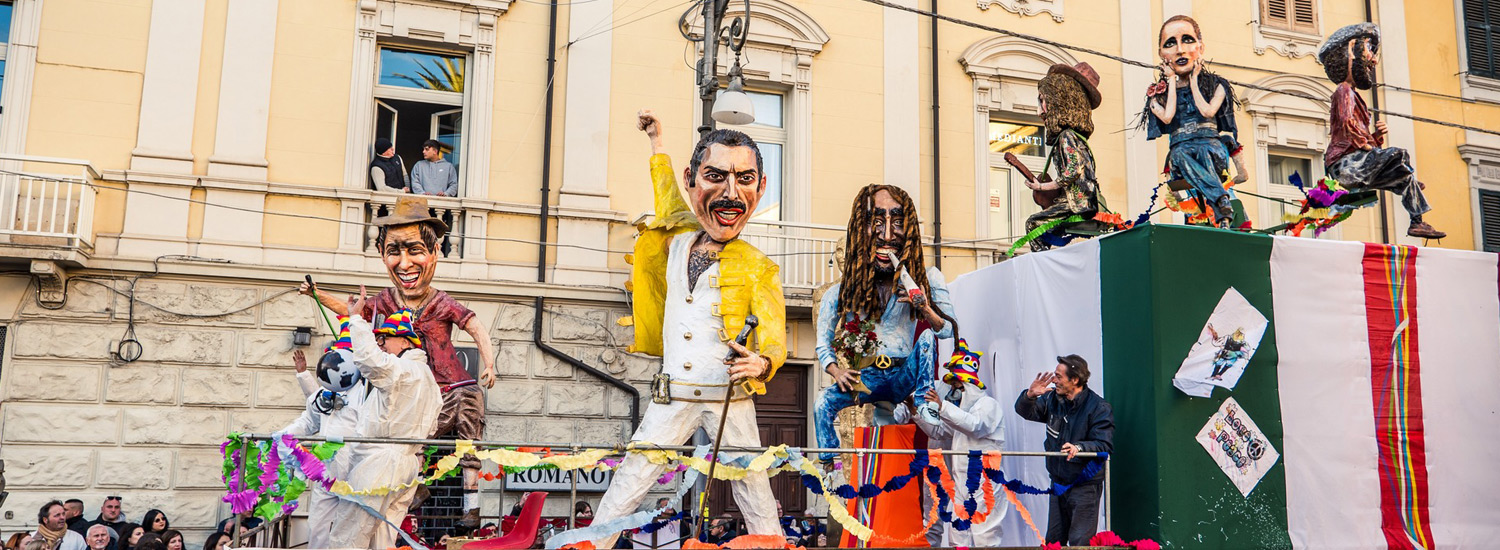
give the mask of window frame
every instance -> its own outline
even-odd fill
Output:
[[[1495,217],[1500,218],[1500,190],[1485,188],[1476,188],[1476,202],[1475,209],[1478,213],[1476,227],[1476,250],[1487,252],[1500,252],[1500,230],[1493,238],[1498,242],[1492,248],[1489,244],[1489,235],[1486,230],[1485,197],[1492,197],[1497,202]],[[1500,224],[1499,219],[1496,224]]]
[[[778,181],[781,206],[778,207],[778,218],[774,220],[761,219],[752,214],[751,223],[758,222],[771,225],[792,221],[787,219],[788,209],[786,208],[788,184],[788,155],[793,154],[791,142],[792,129],[788,127],[792,121],[789,118],[791,97],[787,90],[780,90],[772,86],[760,85],[744,90],[748,94],[773,95],[780,98],[781,126],[773,126],[754,122],[750,124],[732,127],[734,129],[743,132],[759,145],[772,144],[780,146],[781,154]]]
[[[1478,0],[1484,22],[1476,24],[1468,18],[1469,5],[1477,0],[1458,0],[1457,15],[1463,43],[1460,49],[1463,53],[1463,71],[1467,76],[1492,79],[1500,79],[1500,68],[1496,67],[1500,54],[1496,50],[1500,45],[1500,23],[1494,24],[1487,23],[1489,19],[1500,19],[1500,1],[1492,0]],[[1475,26],[1482,27],[1482,31],[1489,35],[1486,39],[1488,70],[1476,72],[1473,68],[1475,61],[1470,47]],[[1497,14],[1492,18],[1489,13],[1492,8]]]
[[[1326,175],[1322,152],[1317,150],[1275,145],[1257,147],[1257,154],[1263,157],[1264,165],[1268,168],[1264,176],[1267,185],[1262,191],[1267,197],[1292,202],[1299,202],[1306,198],[1304,193],[1289,183],[1272,180],[1269,167],[1274,157],[1308,160],[1309,172],[1302,175],[1304,186],[1313,186]],[[1287,205],[1270,200],[1260,200],[1261,223],[1269,227],[1284,223],[1279,215]],[[1334,226],[1315,238],[1312,231],[1306,231],[1300,236],[1327,240],[1341,240],[1341,227]],[[1271,213],[1279,214],[1272,218]]]
[[[1320,15],[1318,0],[1260,0],[1260,24],[1265,27],[1306,34],[1319,34]],[[1281,18],[1273,18],[1271,11],[1272,5],[1280,5],[1285,16]],[[1298,14],[1300,8],[1305,7],[1310,17],[1309,21],[1299,21]]]
[[[469,196],[468,181],[468,171],[460,164],[469,160],[473,140],[470,135],[471,97],[473,88],[469,80],[474,68],[474,52],[460,48],[447,48],[429,45],[416,45],[401,41],[378,40],[375,49],[374,78],[369,107],[373,115],[370,122],[372,140],[377,137],[382,100],[397,100],[414,102],[437,106],[452,107],[435,112],[433,116],[455,110],[460,111],[462,132],[459,145],[451,155],[459,161],[454,163],[458,178],[458,190],[453,199],[461,199]],[[464,86],[462,92],[452,92],[379,84],[382,67],[382,53],[386,49],[461,58],[464,64]],[[437,126],[429,124],[428,139],[436,139]],[[391,193],[376,186],[374,192]],[[393,120],[392,131],[396,131],[397,124]],[[408,171],[416,164],[414,162],[407,166]],[[395,120],[399,120],[399,111]]]
[[[992,171],[984,173],[983,200],[979,202],[980,231],[976,231],[976,236],[987,239],[1011,241],[1025,234],[1025,219],[1042,208],[1033,201],[1031,189],[1024,184],[1022,175],[1005,161],[1004,153],[988,152],[988,165],[990,169],[1003,168],[1009,173],[1008,212],[1008,227],[1003,231],[1006,235],[998,235],[989,220],[990,215],[988,201],[993,184],[990,180]],[[1048,147],[1045,143],[1045,128],[1039,120],[1030,120],[1013,114],[1001,112],[989,119],[990,124],[1002,123],[1042,127],[1043,144],[1041,156],[1027,155],[1016,155],[1023,165],[1039,177],[1046,169]],[[988,149],[989,132],[981,137]]]

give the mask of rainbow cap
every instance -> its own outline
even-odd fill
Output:
[[[386,317],[374,331],[375,334],[404,337],[411,341],[414,346],[421,347],[422,343],[413,326],[414,313],[409,309],[403,309]]]
[[[983,352],[974,351],[969,348],[965,340],[960,338],[955,344],[953,353],[945,367],[949,372],[944,374],[942,380],[946,382],[951,382],[955,379],[963,382],[970,383],[981,389],[986,388],[978,376],[979,359]]]

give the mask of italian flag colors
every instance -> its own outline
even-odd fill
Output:
[[[1500,545],[1500,327],[1500,264],[1492,253],[1248,235],[1188,226],[1145,226],[1126,232],[1004,262],[960,277],[951,284],[959,324],[970,347],[986,352],[981,376],[1001,402],[1010,404],[1038,373],[1055,369],[1057,355],[1078,353],[1091,364],[1089,386],[1112,404],[1116,423],[1107,505],[1110,527],[1125,539],[1152,538],[1169,547],[1354,549],[1483,548]],[[1210,398],[1189,397],[1171,383],[1222,297],[1233,287],[1270,322],[1234,389],[1215,388]],[[1281,455],[1246,496],[1195,438],[1229,397],[1259,429],[1266,444]],[[1006,418],[1007,450],[1041,450],[1045,427],[1013,415]],[[1038,486],[1048,478],[1040,458],[1007,457],[1006,473]],[[1006,518],[1007,544],[1035,544],[1029,529]],[[1046,498],[1025,500],[1041,526],[1048,511]]]

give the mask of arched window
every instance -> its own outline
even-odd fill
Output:
[[[1247,89],[1245,111],[1253,118],[1249,133],[1242,131],[1239,138],[1244,150],[1246,164],[1254,163],[1255,184],[1259,194],[1294,203],[1301,201],[1305,197],[1288,181],[1293,172],[1299,173],[1304,183],[1314,184],[1325,175],[1323,154],[1328,142],[1329,102],[1325,98],[1331,97],[1332,91],[1320,80],[1305,76],[1284,74],[1261,79],[1254,84],[1277,90],[1286,91],[1321,99],[1314,100],[1287,94]],[[1299,208],[1282,203],[1261,199],[1253,217],[1258,227],[1268,227],[1282,223],[1283,215],[1298,213]],[[1320,237],[1338,240],[1340,229],[1336,227]],[[1310,231],[1303,236],[1312,236]]]
[[[976,42],[964,51],[959,61],[972,79],[975,109],[974,114],[975,199],[977,203],[976,236],[980,238],[1002,238],[1023,235],[1025,218],[1040,209],[1033,201],[1019,174],[1003,160],[1005,152],[1014,153],[1032,171],[1039,174],[1044,167],[1046,151],[1044,131],[1039,116],[1037,85],[1053,64],[1075,65],[1078,60],[1063,50],[1010,37],[995,37]]]

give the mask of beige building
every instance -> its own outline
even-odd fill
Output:
[[[613,444],[629,438],[632,397],[622,386],[644,389],[657,363],[623,351],[631,333],[614,322],[627,311],[624,285],[635,222],[650,211],[647,140],[634,129],[636,110],[651,107],[663,118],[680,169],[699,124],[694,67],[703,27],[691,3],[660,0],[576,0],[559,4],[553,27],[549,2],[531,0],[10,0],[0,3],[4,82],[0,95],[0,323],[4,324],[0,450],[9,484],[0,533],[34,525],[37,506],[52,498],[82,497],[92,519],[104,495],[123,495],[130,518],[161,507],[194,545],[224,516],[217,446],[229,431],[272,432],[298,414],[302,399],[289,368],[297,331],[312,332],[312,354],[326,342],[328,329],[309,300],[290,291],[306,275],[337,289],[389,284],[365,224],[398,196],[372,187],[368,169],[374,139],[393,139],[407,167],[418,161],[423,140],[441,140],[457,170],[458,194],[430,202],[453,225],[436,285],[465,301],[491,327],[502,379],[489,396],[490,440]],[[1088,61],[1100,72],[1104,97],[1092,144],[1111,209],[1131,217],[1147,209],[1167,147],[1131,129],[1154,73],[1095,56],[852,0],[749,0],[750,34],[742,59],[758,122],[743,129],[761,142],[772,186],[748,238],[781,261],[788,299],[791,358],[759,413],[772,442],[807,444],[809,404],[823,384],[813,364],[812,291],[837,277],[829,261],[858,187],[875,181],[900,185],[918,198],[926,236],[949,279],[996,261],[1036,207],[1000,154],[1012,150],[1035,169],[1044,162],[1035,86],[1051,64]],[[1334,28],[1365,20],[1367,3],[1386,33],[1382,68],[1381,108],[1483,128],[1500,127],[1493,21],[1500,19],[1496,0],[1122,0],[1119,4],[1056,0],[945,0],[935,3],[943,15],[1154,63],[1162,17],[1185,12],[1199,18],[1212,61],[1261,69],[1223,69],[1229,79],[1324,98],[1333,90],[1311,54]],[[1441,247],[1500,249],[1500,137],[1388,117],[1394,144],[1413,149],[1435,209],[1429,220],[1451,234]],[[1253,178],[1242,189],[1270,198],[1301,199],[1284,178],[1293,171],[1317,177],[1327,136],[1327,101],[1242,89],[1239,134]],[[1369,208],[1322,238],[1381,240],[1381,216]],[[1278,224],[1286,205],[1243,195],[1257,227]],[[791,479],[775,481],[790,512],[813,504]],[[504,511],[497,491],[485,494],[485,514]],[[1404,214],[1392,213],[1386,234],[1404,234]],[[567,497],[556,497],[547,513],[566,515]]]

